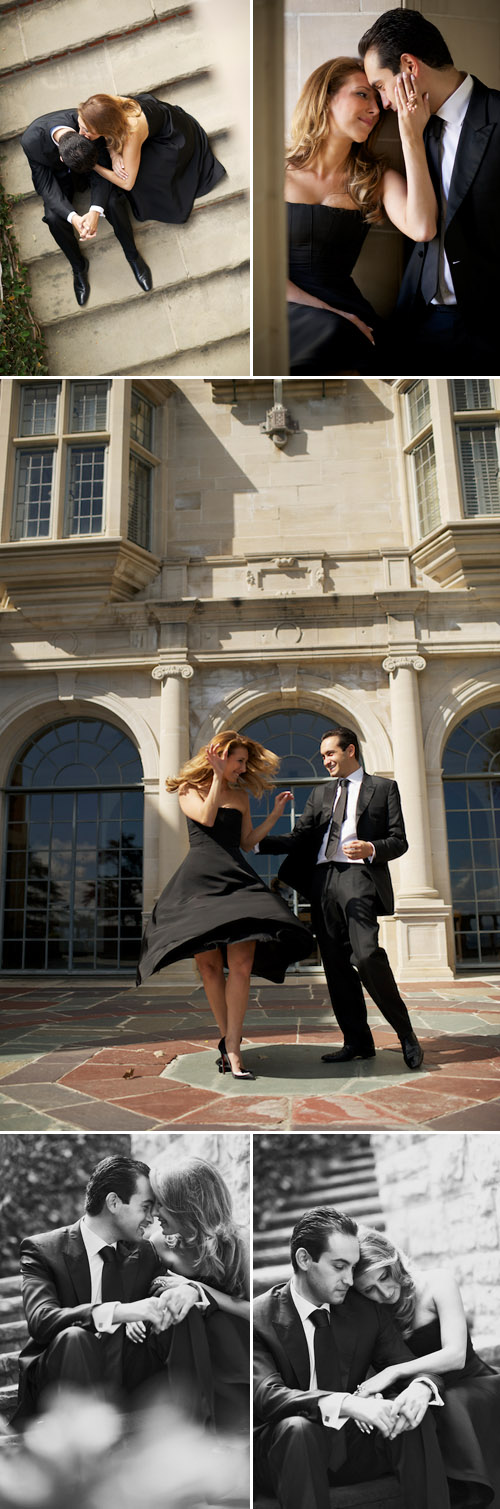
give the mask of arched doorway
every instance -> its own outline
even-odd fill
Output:
[[[101,971],[133,968],[138,955],[142,922],[143,819],[142,765],[134,744],[117,726],[101,720],[81,718],[52,723],[25,742],[12,767],[7,790],[2,967],[10,971]]]
[[[455,936],[456,963],[458,968],[500,968],[500,704],[477,709],[455,728],[446,745],[443,763],[443,775]]]
[[[309,711],[289,709],[285,711],[272,712],[246,725],[241,732],[257,740],[280,757],[281,763],[276,790],[287,788],[292,790],[293,798],[273,830],[273,836],[291,831],[302,813],[313,786],[325,781],[325,771],[319,750],[320,740],[328,726],[328,718]],[[251,863],[269,887],[275,885],[278,871],[284,856],[250,855]],[[296,893],[289,893],[286,898],[296,914],[306,923],[310,923],[310,911],[308,902]],[[251,804],[256,823],[266,816],[274,799],[274,793],[264,795],[259,803],[252,797]],[[322,965],[317,947],[313,954],[296,969],[306,971]]]

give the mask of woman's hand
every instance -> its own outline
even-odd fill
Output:
[[[129,178],[129,173],[126,168],[122,156],[111,154],[112,168],[116,175],[126,183]]]
[[[126,1334],[129,1340],[135,1343],[144,1343],[146,1336],[146,1327],[144,1323],[139,1321],[131,1321],[126,1324]]]
[[[374,347],[375,341],[372,327],[368,327],[362,320],[355,315],[342,311],[333,311],[340,314],[345,318],[349,320],[358,327],[361,332],[369,341]]]
[[[392,1365],[385,1368],[358,1386],[357,1393],[365,1398],[378,1394],[389,1388],[396,1382],[398,1375],[398,1369],[396,1365]]]
[[[226,771],[229,754],[227,749],[223,755],[219,754],[217,746],[214,741],[207,747],[207,759],[213,771],[224,780]]]
[[[423,132],[431,113],[428,93],[421,95],[419,91],[417,81],[411,73],[404,72],[397,76],[395,84],[395,95],[399,128],[402,140],[411,142],[422,140]]]
[[[187,1315],[190,1309],[199,1302],[199,1294],[197,1288],[185,1280],[180,1280],[175,1286],[164,1290],[161,1296],[161,1302],[170,1322],[175,1325],[180,1323]]]
[[[276,819],[282,816],[286,803],[289,800],[293,798],[293,792],[289,790],[279,792],[275,799],[273,809],[273,814]]]

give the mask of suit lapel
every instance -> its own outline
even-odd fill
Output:
[[[348,1294],[342,1305],[333,1307],[331,1311],[331,1324],[337,1352],[340,1380],[340,1388],[347,1389],[352,1360],[356,1349],[356,1332],[349,1315],[349,1296]]]
[[[140,1254],[138,1249],[136,1248],[129,1251],[123,1259],[121,1263],[121,1281],[122,1285],[123,1301],[126,1302],[133,1297],[136,1279],[139,1270],[138,1267]]]
[[[290,1287],[288,1286],[280,1296],[280,1300],[278,1317],[275,1323],[275,1328],[298,1384],[301,1389],[308,1390],[310,1382],[310,1373],[309,1354],[303,1326],[290,1293]]]
[[[364,773],[358,798],[356,813],[356,825],[360,817],[368,805],[373,795],[375,784],[372,776],[366,773]]]
[[[333,807],[337,790],[338,783],[336,779],[331,779],[322,788],[320,815],[320,821],[323,822],[329,821],[332,815]]]
[[[68,1235],[67,1247],[64,1256],[68,1273],[76,1296],[77,1302],[81,1304],[89,1303],[91,1299],[91,1281],[89,1264],[86,1251],[81,1234],[79,1222],[69,1230]]]
[[[446,219],[447,228],[464,199],[475,177],[487,147],[490,137],[495,129],[494,124],[487,121],[487,92],[478,81],[474,79],[474,86],[460,136],[451,180]]]

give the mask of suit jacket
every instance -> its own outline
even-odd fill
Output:
[[[66,192],[71,180],[71,174],[62,162],[57,145],[52,139],[50,132],[58,126],[67,126],[78,131],[78,112],[76,108],[51,112],[34,120],[21,137],[21,144],[30,164],[33,182],[36,191],[43,200],[46,208],[66,219],[74,207]],[[111,185],[97,174],[91,172],[90,177],[93,204],[105,208],[108,201]],[[103,157],[103,165],[111,166],[108,154]]]
[[[452,275],[458,307],[466,321],[476,333],[481,308],[490,333],[500,326],[500,289],[498,275],[498,249],[500,241],[500,92],[486,87],[475,78],[474,84],[459,140],[450,187],[445,226],[444,244]],[[414,246],[402,281],[396,313],[412,313],[419,299],[421,280],[429,243]]]
[[[73,1226],[61,1228],[23,1240],[21,1244],[21,1269],[23,1302],[30,1338],[20,1355],[19,1407],[29,1403],[30,1391],[29,1374],[36,1360],[60,1332],[73,1325],[93,1330],[89,1263],[78,1221]],[[131,1246],[121,1264],[123,1299],[125,1303],[147,1296],[152,1282],[163,1271],[151,1242],[141,1241],[135,1246]]]
[[[293,1415],[299,1415],[321,1423],[319,1400],[327,1395],[327,1389],[309,1389],[310,1370],[308,1349],[302,1322],[295,1307],[288,1284],[277,1286],[254,1301],[254,1419],[258,1451],[263,1428]],[[371,1367],[378,1371],[392,1363],[409,1360],[411,1354],[391,1317],[386,1314],[383,1308],[351,1288],[342,1304],[331,1308],[331,1333],[338,1376],[337,1390],[343,1394],[354,1392],[358,1384],[364,1381]],[[345,1434],[332,1431],[332,1464],[339,1468],[346,1456]],[[426,1372],[440,1388],[442,1379]]]
[[[372,861],[363,861],[373,881],[377,896],[377,912],[382,915],[392,915],[394,908],[394,895],[387,862],[404,854],[408,848],[398,787],[395,781],[364,773],[357,804],[356,825],[358,838],[374,843],[375,856]],[[271,835],[261,841],[259,848],[262,853],[277,853],[286,851],[287,857],[279,870],[279,878],[305,896],[310,897],[317,858],[326,830],[330,822],[337,784],[334,779],[314,788],[292,833],[275,838]]]

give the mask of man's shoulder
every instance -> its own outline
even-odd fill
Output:
[[[79,1221],[69,1226],[58,1227],[48,1231],[33,1234],[22,1239],[21,1244],[21,1252],[26,1251],[31,1247],[35,1247],[45,1252],[50,1253],[57,1251],[68,1242],[71,1238],[79,1233]]]
[[[388,794],[391,789],[397,788],[397,784],[394,778],[386,777],[376,774],[372,774],[364,770],[363,775],[363,783],[368,782],[372,783],[373,787]]]
[[[76,108],[70,107],[59,110],[54,110],[34,119],[25,130],[21,137],[21,145],[25,149],[35,145],[43,140],[47,133],[58,123],[62,125],[71,123],[71,119],[75,117],[77,113]]]
[[[486,102],[490,118],[500,122],[500,91],[485,84],[472,74],[473,82],[473,89],[471,100],[474,104],[477,100],[482,99]]]
[[[288,1281],[287,1283],[274,1286],[254,1299],[253,1306],[254,1322],[260,1322],[274,1319],[281,1307],[282,1301],[288,1298],[290,1291],[290,1286]]]

